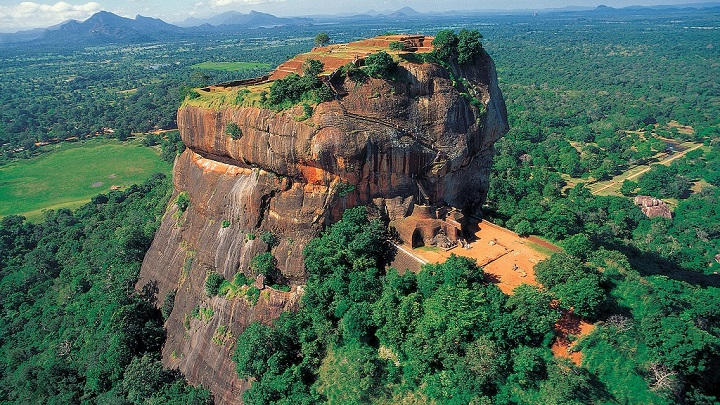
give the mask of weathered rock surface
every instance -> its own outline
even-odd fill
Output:
[[[231,358],[235,338],[254,320],[269,323],[285,310],[295,308],[299,297],[298,288],[305,280],[301,249],[327,224],[336,220],[345,208],[361,204],[374,204],[392,220],[408,215],[414,201],[421,198],[438,205],[446,204],[472,214],[485,200],[494,144],[508,130],[506,112],[492,60],[484,53],[473,67],[454,67],[454,77],[463,77],[465,85],[452,81],[448,72],[438,65],[401,62],[397,81],[371,79],[360,86],[346,78],[335,85],[347,93],[335,100],[319,104],[309,119],[297,121],[303,114],[301,106],[280,112],[254,107],[227,107],[213,110],[187,106],[178,111],[178,124],[187,149],[176,161],[174,169],[175,193],[187,192],[191,203],[183,214],[172,203],[143,263],[139,285],[156,282],[160,306],[167,293],[177,290],[174,307],[166,323],[167,339],[162,355],[165,365],[182,370],[190,381],[210,388],[219,404],[241,403],[241,392],[250,384],[237,378]],[[230,281],[238,271],[255,278],[249,268],[250,259],[269,248],[258,236],[267,230],[278,236],[279,244],[270,250],[277,259],[282,281],[294,287],[288,294],[266,287],[254,307],[243,298],[207,297],[204,292],[206,273],[214,270]],[[227,125],[235,122],[243,133],[237,140],[227,136]],[[462,92],[479,99],[485,108],[477,109]],[[196,307],[213,309],[201,311],[206,317],[191,317]]]
[[[671,219],[672,217],[672,213],[667,205],[664,201],[648,196],[637,196],[633,199],[635,204],[641,207],[641,211],[649,218],[660,217]]]

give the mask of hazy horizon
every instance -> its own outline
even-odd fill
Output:
[[[603,4],[612,7],[673,5],[694,4],[701,2],[694,0],[563,0],[559,1],[539,0],[522,1],[518,0],[508,0],[500,5],[496,3],[461,0],[453,3],[437,2],[433,0],[372,0],[339,2],[330,0],[155,0],[150,3],[139,0],[105,0],[69,3],[64,1],[53,3],[41,3],[29,1],[0,0],[0,32],[13,32],[30,29],[48,27],[72,19],[83,21],[98,11],[109,11],[119,15],[132,18],[137,15],[158,18],[171,23],[181,22],[189,17],[204,18],[232,10],[245,13],[252,10],[274,14],[282,17],[348,13],[362,13],[372,10],[379,12],[397,10],[404,7],[410,7],[419,12],[515,10],[537,10],[570,7],[596,7]]]

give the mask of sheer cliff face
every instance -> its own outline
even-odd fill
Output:
[[[279,113],[267,109],[231,107],[212,111],[189,107],[179,110],[178,121],[186,145],[195,152],[236,165],[260,168],[299,183],[329,187],[338,181],[355,185],[358,191],[352,196],[358,203],[366,203],[375,198],[388,198],[413,195],[417,178],[428,192],[433,203],[444,202],[452,206],[473,210],[483,201],[487,192],[487,177],[492,155],[492,146],[507,130],[505,106],[498,88],[492,60],[485,53],[481,62],[473,66],[455,70],[469,85],[450,80],[448,72],[436,64],[400,64],[400,80],[392,82],[374,79],[360,86],[348,80],[340,84],[348,94],[335,101],[319,104],[309,120],[296,121],[303,114],[301,106]],[[236,141],[226,135],[226,126],[232,122],[242,129],[242,137]],[[485,111],[480,111],[461,96],[461,91],[485,104]]]
[[[507,131],[506,111],[491,58],[484,53],[474,66],[454,67],[453,77],[439,65],[401,63],[396,82],[373,79],[359,85],[347,79],[333,80],[333,87],[343,96],[316,106],[310,119],[298,120],[304,114],[301,106],[280,112],[254,107],[230,107],[212,110],[186,106],[178,111],[178,122],[187,150],[177,159],[174,170],[175,193],[187,192],[191,204],[183,214],[172,203],[144,261],[139,285],[156,282],[160,306],[167,293],[177,289],[174,307],[166,323],[168,338],[162,355],[166,365],[183,371],[190,381],[211,388],[217,403],[239,403],[248,382],[237,379],[231,357],[235,338],[255,319],[267,323],[298,303],[297,286],[289,294],[266,288],[254,306],[242,298],[207,297],[203,291],[207,272],[216,271],[230,281],[238,271],[254,277],[249,267],[250,259],[270,248],[258,237],[267,230],[278,236],[279,244],[271,248],[284,282],[295,287],[305,280],[302,258],[302,247],[327,224],[337,219],[345,208],[361,204],[373,204],[393,220],[407,214],[412,201],[429,199],[431,203],[445,204],[471,212],[479,208],[486,196],[494,143]],[[227,125],[234,122],[243,132],[239,140],[227,136]]]

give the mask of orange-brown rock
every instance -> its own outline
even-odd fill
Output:
[[[362,85],[338,76],[332,84],[342,96],[316,106],[310,118],[301,121],[302,106],[278,112],[266,108],[229,106],[213,109],[185,106],[178,111],[178,124],[187,150],[177,159],[174,169],[175,193],[186,192],[191,203],[183,214],[172,203],[144,260],[138,285],[156,282],[160,306],[167,292],[177,290],[174,307],[166,323],[167,337],[162,359],[167,366],[179,368],[191,382],[210,388],[219,404],[241,403],[241,393],[250,383],[237,379],[231,359],[234,339],[254,320],[269,323],[283,311],[295,307],[305,278],[301,249],[326,225],[338,219],[344,209],[361,204],[373,204],[392,220],[408,215],[414,202],[451,206],[469,214],[478,209],[486,197],[494,143],[507,131],[506,112],[492,60],[484,52],[473,66],[453,67],[454,82],[449,72],[437,64],[401,62],[394,81],[371,79]],[[215,271],[231,281],[237,272],[256,278],[249,266],[251,259],[269,248],[259,236],[270,231],[279,238],[271,253],[277,258],[281,281],[294,287],[288,294],[266,287],[255,307],[243,298],[207,297],[203,289],[207,272]],[[243,133],[237,140],[227,135],[228,124],[235,123]],[[206,308],[199,317],[192,317],[195,307]]]

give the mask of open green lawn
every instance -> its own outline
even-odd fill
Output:
[[[657,163],[665,165],[669,165],[674,161],[683,157],[686,153],[696,149],[704,147],[702,143],[690,142],[685,142],[681,144],[683,151],[662,157],[658,156],[655,160],[643,165],[636,166],[614,177],[610,180],[599,182],[595,182],[587,186],[593,195],[610,195],[621,196],[619,191],[624,180],[638,181],[639,177],[651,169],[651,165]],[[706,151],[709,148],[705,147]]]
[[[107,140],[94,140],[81,143],[59,145],[56,150],[28,160],[23,160],[0,167],[0,217],[15,214],[26,216],[30,220],[42,220],[42,211],[48,209],[68,208],[73,209],[87,202],[95,195],[108,192],[111,186],[120,186],[124,188],[136,183],[140,183],[149,178],[152,173],[159,172],[170,174],[172,165],[162,160],[155,149],[142,146],[136,143],[123,143]]]
[[[270,65],[266,63],[250,62],[211,62],[209,61],[196,64],[191,66],[191,68],[196,69],[216,70],[229,71],[241,71],[253,69],[270,69]]]

